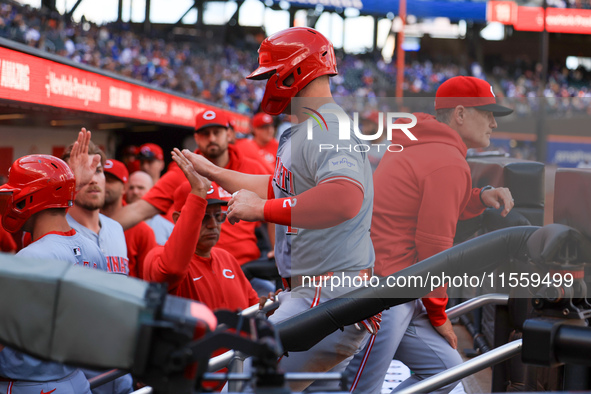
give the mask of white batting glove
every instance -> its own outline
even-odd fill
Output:
[[[370,335],[376,335],[380,328],[380,324],[382,320],[382,312],[377,314],[360,322],[355,323],[355,327],[359,330],[366,329]]]

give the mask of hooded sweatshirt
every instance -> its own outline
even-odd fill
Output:
[[[401,152],[387,151],[374,174],[374,208],[372,220],[371,236],[376,254],[375,272],[381,276],[387,276],[445,250],[452,246],[458,220],[471,218],[482,213],[485,209],[479,198],[480,189],[472,189],[471,173],[466,158],[467,147],[457,132],[447,125],[437,121],[434,116],[416,112],[417,124],[410,130],[418,140],[413,142],[402,132],[394,131],[392,143],[404,146]],[[433,327],[442,325],[448,319],[445,311],[447,296],[443,287],[430,294],[439,298],[422,298]]]

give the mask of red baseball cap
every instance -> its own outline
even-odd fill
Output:
[[[230,127],[230,119],[223,110],[219,109],[215,109],[211,110],[207,110],[198,114],[196,117],[195,128],[195,133],[202,129],[206,127],[216,126],[228,128]]]
[[[493,115],[499,117],[511,114],[513,110],[507,107],[497,104],[495,95],[491,85],[487,82],[479,78],[462,76],[458,76],[449,79],[440,85],[436,93],[435,104],[435,110],[439,109],[454,108],[459,105],[477,108],[486,111],[491,111]]]
[[[104,172],[110,174],[114,176],[124,183],[127,183],[129,177],[129,173],[125,165],[121,162],[117,160],[111,159],[105,160]]]
[[[207,193],[206,199],[208,205],[219,204],[225,206],[231,198],[231,195],[218,185],[216,183],[212,182],[210,189]],[[189,182],[185,181],[175,190],[173,198],[174,200],[174,211],[180,212],[185,203],[188,196],[191,190],[191,186]]]
[[[259,112],[252,117],[251,123],[254,128],[261,127],[268,125],[272,125],[273,123],[273,117],[270,115],[264,112]]]
[[[153,143],[148,143],[141,145],[138,151],[138,158],[141,160],[163,160],[164,158],[163,151],[161,147]]]

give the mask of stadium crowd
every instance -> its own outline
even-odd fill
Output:
[[[123,75],[161,88],[165,88],[214,103],[241,113],[255,114],[264,92],[264,84],[260,82],[246,83],[244,78],[257,63],[256,46],[252,48],[211,43],[199,44],[139,35],[130,30],[129,25],[112,23],[101,26],[83,20],[78,24],[55,12],[24,6],[14,2],[0,4],[0,36],[65,57],[74,61]],[[441,83],[455,75],[469,75],[489,80],[506,97],[515,98],[517,114],[537,109],[535,100],[524,101],[538,96],[541,76],[541,65],[534,63],[501,64],[485,71],[477,62],[466,68],[456,64],[427,61],[408,61],[405,67],[403,89],[406,95],[422,95],[433,94]],[[339,52],[339,75],[332,82],[333,95],[340,97],[395,97],[396,62],[386,63],[379,54],[353,55]],[[591,96],[591,77],[582,69],[570,70],[560,63],[550,67],[543,95],[551,99],[549,107],[559,112],[587,110],[585,98]]]

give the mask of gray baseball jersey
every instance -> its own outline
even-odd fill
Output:
[[[309,140],[307,122],[296,125],[283,133],[280,140],[272,183],[275,198],[291,197],[304,192],[322,183],[337,180],[349,181],[360,187],[365,194],[360,211],[355,217],[336,226],[324,229],[298,229],[276,225],[276,237],[275,256],[279,272],[282,277],[289,277],[299,275],[317,275],[332,271],[353,271],[373,267],[375,256],[369,233],[370,228],[373,203],[373,193],[372,172],[366,153],[356,151],[355,146],[362,144],[350,127],[350,140],[339,140],[339,123],[336,116],[326,111],[343,111],[335,104],[326,104],[317,110],[326,119],[326,124],[313,124],[312,130],[313,136]]]
[[[128,265],[127,250],[123,228],[119,223],[102,214],[99,214],[99,220],[101,228],[98,234],[80,224],[68,214],[67,219],[69,224],[87,238],[95,242],[104,254],[108,264],[108,272],[128,275],[129,271]],[[128,374],[92,390],[93,394],[120,394],[132,392],[132,377]],[[99,375],[107,371],[100,371],[83,368],[82,370],[88,379]]]
[[[65,233],[52,232],[45,235],[17,253],[17,256],[50,260],[66,261],[76,265],[107,271],[107,262],[105,257],[94,243],[73,230],[71,232]],[[41,382],[57,381],[63,379],[74,372],[77,368],[54,362],[43,361],[7,347],[0,351],[0,375],[11,379]]]
[[[67,213],[67,220],[71,227],[87,238],[95,242],[106,257],[108,265],[108,272],[117,273],[128,275],[129,271],[128,265],[127,248],[123,229],[119,223],[102,214],[99,214],[99,220],[101,228],[98,234],[82,225]]]
[[[158,214],[145,221],[152,229],[155,235],[157,244],[160,245],[164,245],[170,236],[175,225],[161,215]]]

